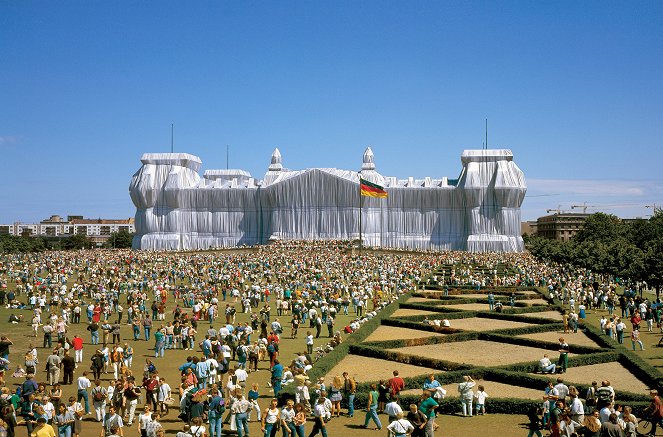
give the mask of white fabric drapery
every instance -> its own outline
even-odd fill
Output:
[[[134,248],[152,250],[189,250],[264,244],[271,239],[303,240],[322,239],[359,239],[360,214],[359,173],[334,169],[283,170],[280,165],[280,152],[275,159],[278,149],[272,157],[272,164],[263,181],[255,181],[245,172],[235,172],[241,179],[226,180],[199,175],[200,159],[189,154],[145,154],[142,159],[143,166],[133,176],[129,189],[136,210]],[[364,156],[363,177],[385,186],[389,198],[381,199],[366,197],[362,199],[361,219],[363,243],[368,246],[419,249],[486,251],[522,251],[524,247],[520,232],[520,209],[526,190],[524,175],[513,161],[510,150],[467,150],[462,155],[463,168],[457,183],[449,185],[446,180],[400,181],[382,176],[374,170],[372,151]]]

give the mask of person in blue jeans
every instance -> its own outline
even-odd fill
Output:
[[[344,381],[343,393],[348,403],[348,417],[353,417],[354,413],[354,402],[356,391],[356,383],[354,378],[350,378],[348,372],[343,372],[342,377],[343,375]]]
[[[370,419],[374,421],[376,425],[378,430],[382,429],[381,423],[377,413],[378,399],[379,394],[377,390],[377,386],[374,382],[370,387],[369,395],[368,400],[368,406],[365,418],[365,422],[362,428],[368,428],[369,423]]]
[[[238,437],[243,437],[249,435],[248,419],[248,412],[252,407],[251,403],[246,399],[241,391],[237,392],[238,400],[233,403],[231,412],[235,414],[235,418]]]
[[[278,359],[274,359],[274,365],[271,370],[271,383],[273,387],[274,395],[277,398],[279,393],[281,389],[281,384],[284,370],[283,365],[281,365]]]
[[[222,431],[223,418],[222,416],[225,410],[225,403],[223,398],[219,394],[218,390],[215,389],[210,392],[212,397],[209,406],[209,411],[208,415],[210,432],[210,437],[221,437]]]
[[[143,328],[144,330],[145,340],[148,341],[150,340],[150,334],[152,325],[152,321],[148,316],[146,313],[142,321]]]
[[[272,399],[268,408],[264,411],[261,423],[262,424],[261,429],[264,434],[264,437],[271,437],[276,434],[276,429],[280,420],[279,414],[280,412],[278,408],[278,399]]]

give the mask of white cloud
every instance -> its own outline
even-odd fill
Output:
[[[659,181],[642,181],[610,179],[602,180],[564,179],[535,179],[527,178],[528,194],[532,195],[541,194],[569,194],[599,196],[645,196],[652,194],[663,192],[663,182]]]
[[[14,144],[18,142],[18,137],[16,136],[0,136],[0,147],[13,145]]]
[[[532,220],[556,210],[579,212],[583,212],[583,205],[587,205],[587,212],[604,212],[625,218],[630,217],[646,217],[652,213],[652,208],[647,208],[647,205],[663,205],[663,181],[658,180],[582,179],[543,179],[530,178],[526,180],[528,187],[527,194],[522,206],[522,215],[524,220]]]

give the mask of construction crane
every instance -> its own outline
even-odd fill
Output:
[[[583,202],[583,204],[581,205],[573,205],[572,204],[571,209],[582,208],[583,210],[583,214],[586,214],[588,208],[600,208],[599,206],[593,205],[587,205],[587,202]]]
[[[561,204],[560,206],[559,204],[557,209],[547,209],[546,212],[549,213],[553,212],[557,214],[569,213],[568,212],[570,211],[566,211],[561,209]]]

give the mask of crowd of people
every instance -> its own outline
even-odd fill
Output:
[[[14,391],[4,386],[2,418],[11,437],[17,424],[26,425],[29,435],[46,436],[51,425],[61,437],[79,436],[86,415],[101,423],[102,435],[122,435],[124,426],[136,426],[144,437],[163,435],[162,416],[176,414],[185,424],[180,437],[220,436],[224,422],[240,436],[247,435],[250,419],[259,420],[266,437],[283,428],[283,434],[303,436],[305,427],[310,422],[310,435],[326,434],[326,423],[341,414],[341,399],[348,405],[346,416],[353,417],[357,382],[349,374],[334,376],[327,385],[324,380],[309,381],[308,374],[316,362],[402,294],[416,290],[421,282],[445,285],[521,285],[544,286],[570,306],[570,310],[611,305],[614,285],[587,271],[573,271],[560,266],[541,264],[526,254],[472,254],[459,252],[352,255],[350,242],[278,242],[246,252],[176,254],[117,250],[8,255],[0,256],[0,304],[7,309],[10,323],[27,324],[34,341],[23,355],[12,350],[13,342],[7,337],[0,338],[0,368],[26,380]],[[376,383],[369,393],[365,426],[372,421],[381,429],[378,411],[387,414],[392,433],[432,436],[435,428],[435,410],[444,390],[434,379],[422,389],[421,401],[403,411],[399,404],[398,374],[391,381]],[[469,377],[458,385],[464,415],[485,413],[486,392]],[[302,341],[293,360],[280,355],[280,347],[284,340]],[[279,408],[274,400],[288,384],[294,388],[295,398]],[[149,343],[150,357],[133,362],[138,342]],[[457,266],[449,277],[428,273],[444,263]],[[631,308],[642,308],[637,295],[624,304],[630,317]],[[258,371],[268,371],[267,386],[256,385]],[[36,377],[43,368],[46,372],[45,382],[37,382]],[[36,344],[46,351],[47,357],[41,362]],[[178,365],[178,377],[173,379],[169,369]],[[655,322],[658,306],[650,305]],[[497,269],[502,264],[510,265],[508,272]]]

